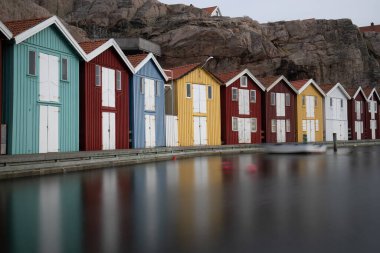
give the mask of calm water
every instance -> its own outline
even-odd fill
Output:
[[[356,252],[380,252],[380,147],[340,149],[338,155],[330,152],[326,155],[307,156],[241,155],[237,156],[209,157],[172,161],[56,176],[0,181],[0,252],[47,252],[51,253],[70,252]]]

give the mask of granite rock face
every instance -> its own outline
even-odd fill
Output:
[[[177,65],[203,61],[210,55],[215,57],[206,65],[209,70],[218,72],[228,70],[240,69],[246,67],[259,76],[283,74],[291,80],[303,78],[312,78],[321,83],[334,83],[339,82],[347,86],[367,85],[374,85],[380,83],[380,34],[372,32],[360,33],[357,27],[349,19],[333,20],[317,20],[313,19],[261,24],[247,17],[238,18],[220,17],[208,17],[206,13],[200,9],[192,6],[180,5],[167,5],[154,0],[32,0],[24,1],[32,4],[38,14],[47,11],[58,15],[71,25],[85,30],[90,38],[119,37],[134,37],[139,36],[161,44],[163,55],[160,59],[164,66],[169,67]],[[1,4],[9,2],[7,0],[0,0]],[[14,2],[25,2],[21,0],[14,0],[10,5]]]

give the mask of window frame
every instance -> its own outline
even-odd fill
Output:
[[[257,131],[257,118],[251,118],[251,132],[256,133]]]
[[[290,97],[290,93],[285,93],[285,106],[289,106],[287,107],[291,106]]]
[[[95,65],[95,86],[100,87],[102,86],[102,67],[99,65]],[[100,71],[99,72],[99,73],[96,72]]]
[[[157,97],[161,96],[160,83],[158,80],[155,80],[155,96]]]
[[[277,120],[276,119],[272,119],[271,122],[271,133],[276,133],[277,131]]]
[[[115,77],[116,86],[115,84],[116,91],[121,91],[122,89],[122,80],[121,82],[122,77],[121,72],[120,70],[116,70],[116,74],[115,72],[116,78]]]
[[[303,94],[302,96],[302,106],[305,107],[306,105],[306,98]]]
[[[211,85],[207,85],[207,98],[208,100],[212,100],[213,98],[213,90]]]
[[[69,81],[69,61],[68,57],[61,57],[61,80],[67,82]],[[64,59],[66,62],[66,79],[64,79],[64,70],[63,72],[64,68],[63,68],[64,66]]]
[[[272,106],[276,106],[276,93],[275,92],[271,92],[270,95],[270,105]]]
[[[240,87],[246,87],[244,88],[248,87],[248,80],[247,76],[244,75],[240,77]],[[244,82],[242,81],[245,80],[245,84],[243,85]]]
[[[37,76],[37,50],[33,49],[28,49],[28,70],[27,74],[30,76],[35,76],[33,77]],[[34,70],[33,68],[34,73],[32,73],[30,72],[31,68],[31,64],[30,53],[34,53]]]
[[[231,122],[232,125],[231,128],[233,132],[238,132],[238,118],[236,117],[232,117]],[[235,121],[235,125],[234,123]]]
[[[186,98],[192,98],[192,96],[191,83],[186,83]]]
[[[286,132],[289,133],[291,132],[290,119],[286,119],[285,122],[285,124]]]
[[[250,94],[249,99],[250,103],[256,103],[257,99],[257,94],[256,90],[250,90]],[[254,94],[254,98],[253,96],[254,99],[252,99],[252,94]]]
[[[145,95],[145,79],[146,78],[142,77],[140,79],[140,94]]]
[[[234,101],[238,101],[238,88],[232,87],[231,92],[231,100]],[[234,91],[236,91],[236,97],[234,100]]]
[[[330,101],[330,107],[333,107],[333,98],[331,96]]]

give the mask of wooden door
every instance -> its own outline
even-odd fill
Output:
[[[115,107],[115,70],[103,67],[102,68],[102,106],[107,107]]]
[[[278,143],[285,142],[286,142],[286,131],[285,120],[277,120],[277,130],[276,128],[277,134],[277,141]]]
[[[377,121],[375,120],[370,120],[371,137],[372,139],[376,139],[376,133],[377,125]]]
[[[239,89],[239,99],[238,97],[239,113],[241,115],[249,115],[250,112],[249,107],[249,90]]]
[[[155,81],[150,79],[145,78],[143,79],[144,83],[144,107],[146,111],[155,111]]]
[[[207,101],[206,86],[204,85],[198,85],[194,84],[193,87],[193,112],[198,113],[206,113],[207,111]]]
[[[155,116],[153,115],[145,115],[145,147],[149,148],[150,147],[155,147],[156,145],[156,141],[155,122]]]
[[[54,106],[44,106],[40,105],[40,120],[39,143],[39,153],[55,152],[59,152],[59,108]]]
[[[102,149],[105,150],[111,150],[116,148],[116,132],[115,117],[115,113],[106,112],[102,112]]]
[[[314,112],[315,110],[315,97],[313,96],[306,96],[306,117],[311,118],[313,118],[315,114]]]
[[[59,58],[55,56],[42,53],[40,53],[39,56],[40,71],[39,72],[39,101],[59,102]]]
[[[363,128],[363,122],[361,121],[355,121],[355,130],[357,138],[357,140],[361,140],[361,135],[363,131],[362,126]]]
[[[194,117],[194,145],[207,145],[207,118],[205,117]]]

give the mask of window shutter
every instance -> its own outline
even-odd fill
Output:
[[[155,82],[156,92],[156,96],[159,97],[160,95],[160,88],[159,83],[160,85],[159,81],[156,80]]]
[[[257,118],[252,118],[251,121],[251,132],[257,132]]]
[[[275,119],[273,119],[271,120],[271,124],[272,128],[271,126],[272,130],[271,128],[273,134],[274,133],[276,132],[277,124],[275,123],[277,123]]]
[[[144,94],[145,92],[145,78],[141,78],[140,81],[140,90],[141,94]]]
[[[250,90],[250,102],[252,103],[256,103],[256,90]]]
[[[275,106],[273,105],[276,105],[276,94],[273,92],[270,93],[271,105]]]
[[[95,68],[95,85],[97,86],[101,86],[101,67],[98,65],[96,65]]]
[[[286,106],[290,106],[290,94],[288,93],[286,93],[285,98],[286,102],[285,100],[286,103]]]
[[[120,91],[121,89],[122,91],[121,78],[121,71],[117,70],[116,73],[116,89]]]
[[[290,132],[290,120],[288,119],[286,119],[286,132]]]

